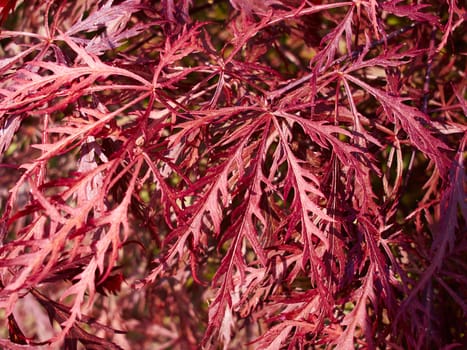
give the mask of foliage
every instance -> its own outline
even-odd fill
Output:
[[[454,0],[431,1],[371,0],[339,1],[259,0],[68,1],[2,1],[3,30],[0,34],[0,211],[0,305],[6,328],[0,343],[5,350],[43,346],[95,349],[143,348],[174,349],[207,348],[215,349],[374,348],[412,349],[462,346],[465,341],[467,302],[466,253],[465,112],[466,53],[459,51],[465,41],[465,10]]]

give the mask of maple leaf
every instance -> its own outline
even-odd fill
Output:
[[[461,343],[465,332],[465,234],[465,81],[462,54],[465,11],[453,0],[415,4],[399,0],[321,1],[279,0],[253,1],[131,0],[41,1],[0,1],[0,21],[12,27],[0,34],[0,306],[10,339],[0,339],[1,348],[57,347],[170,349],[217,348],[300,349],[330,347],[343,348],[449,348]],[[55,332],[50,339],[40,338],[44,326]],[[26,302],[32,314],[19,312]],[[90,315],[109,324],[99,325]],[[129,329],[127,336],[114,329]]]

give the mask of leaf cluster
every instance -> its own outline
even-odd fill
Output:
[[[310,1],[306,0],[171,0],[35,1],[1,1],[0,67],[0,317],[6,322],[0,345],[7,349],[47,346],[76,349],[79,343],[85,348],[231,349],[380,348],[407,349],[454,347],[465,344],[467,221],[465,168],[466,136],[465,67],[465,9],[452,0],[407,2],[399,0]]]

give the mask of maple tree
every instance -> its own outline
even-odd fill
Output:
[[[394,349],[455,348],[465,345],[467,218],[465,168],[466,127],[465,76],[465,9],[454,0],[430,1],[171,0],[73,1],[0,1],[2,28],[0,35],[0,321],[4,322],[0,346],[6,349],[53,347],[97,349],[107,348],[218,349],[390,348]]]

